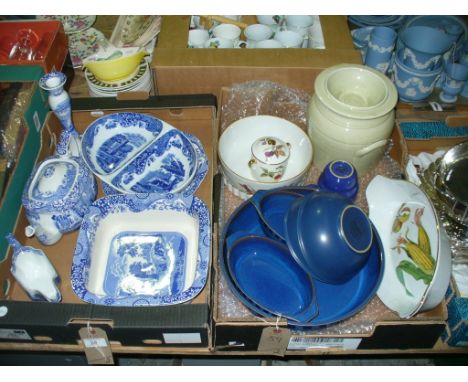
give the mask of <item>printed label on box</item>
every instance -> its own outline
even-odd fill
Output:
[[[339,348],[345,350],[356,350],[363,338],[348,338],[326,337],[312,337],[296,336],[292,336],[289,342],[288,346],[288,350],[303,350],[315,348]]]
[[[84,338],[83,341],[85,347],[89,348],[102,347],[106,347],[107,345],[107,343],[105,339],[103,338]]]
[[[3,339],[25,340],[32,340],[31,336],[24,330],[22,329],[0,329],[0,338]]]
[[[163,333],[164,342],[167,344],[173,344],[202,343],[200,333]]]

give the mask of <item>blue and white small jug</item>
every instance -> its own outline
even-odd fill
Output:
[[[53,265],[43,251],[29,246],[22,246],[11,233],[6,235],[6,239],[13,248],[12,264],[10,269],[12,274],[20,285],[25,290],[32,300],[37,301],[60,302],[62,298],[59,288],[60,278]]]

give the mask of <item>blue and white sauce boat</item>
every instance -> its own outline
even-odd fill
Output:
[[[13,249],[13,253],[11,265],[11,272],[17,281],[26,292],[32,300],[37,301],[60,302],[62,298],[59,288],[60,278],[56,270],[48,258],[43,251],[29,246],[22,246],[11,233],[5,236],[7,240]]]

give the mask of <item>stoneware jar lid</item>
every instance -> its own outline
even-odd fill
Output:
[[[360,119],[371,119],[380,117],[390,112],[395,106],[398,100],[398,94],[395,86],[390,79],[378,71],[367,66],[354,64],[340,64],[324,70],[317,77],[315,83],[315,95],[320,101],[324,105],[335,113],[351,118]]]

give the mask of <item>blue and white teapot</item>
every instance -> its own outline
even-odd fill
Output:
[[[36,235],[37,239],[44,245],[52,245],[61,239],[63,233],[70,232],[78,228],[91,203],[95,200],[97,192],[96,179],[80,157],[72,156],[68,154],[62,155],[53,155],[38,164],[28,180],[22,195],[22,203],[26,210],[26,215],[30,225],[26,227],[26,236]]]

